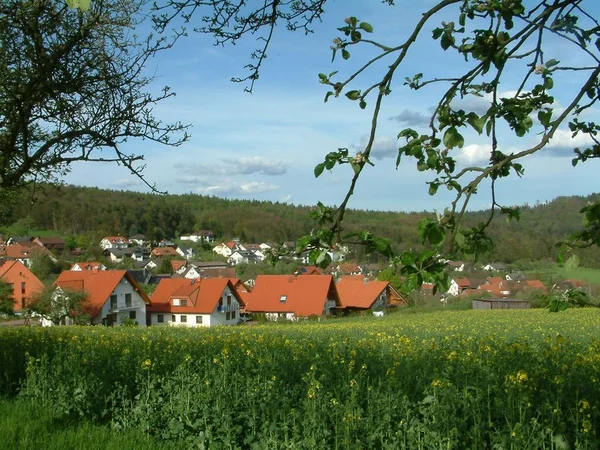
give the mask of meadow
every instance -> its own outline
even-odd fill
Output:
[[[159,327],[146,329],[86,327],[0,329],[0,393],[10,402],[32,402],[55,418],[126,433],[140,433],[158,443],[181,443],[185,448],[312,449],[320,448],[419,449],[443,448],[450,449],[597,449],[600,443],[600,309],[572,309],[553,314],[543,310],[507,311],[447,311],[424,314],[394,314],[381,318],[353,318],[289,324],[272,324],[199,330]]]

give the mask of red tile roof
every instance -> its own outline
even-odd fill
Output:
[[[178,278],[165,278],[160,281],[151,298],[153,304],[147,308],[147,312],[167,312],[209,314],[214,311],[226,287],[228,286],[238,301],[242,303],[239,295],[229,279],[225,278],[190,279]],[[172,306],[172,298],[189,299],[187,306]]]
[[[99,313],[101,309],[123,278],[125,278],[140,295],[145,302],[149,304],[150,300],[144,291],[140,289],[138,283],[124,270],[86,271],[63,271],[56,280],[55,285],[61,287],[86,291],[89,296],[89,309],[88,313],[93,317]]]
[[[340,299],[341,306],[348,308],[371,308],[377,299],[389,286],[389,282],[385,281],[369,280],[361,276],[347,276],[342,278],[337,282],[336,286]]]
[[[18,311],[22,309],[23,305],[31,295],[42,290],[45,286],[22,262],[10,260],[0,264],[0,279],[13,285],[13,290],[14,310]]]
[[[0,256],[4,256],[9,258],[20,259],[28,259],[33,257],[36,255],[42,255],[53,256],[50,251],[45,248],[34,243],[27,243],[31,245],[16,244],[3,247],[0,247]]]
[[[361,273],[362,271],[361,267],[358,264],[354,263],[342,263],[337,266],[339,270],[343,272],[344,273],[350,274],[355,273]]]
[[[487,277],[486,280],[487,284],[493,285],[494,284],[499,284],[506,280],[502,277]]]
[[[314,266],[302,266],[297,269],[295,273],[299,275],[321,275],[324,273],[322,269],[318,267]]]
[[[524,289],[536,290],[540,290],[541,291],[546,292],[546,286],[539,280],[533,279],[535,280],[525,280],[521,282],[521,286],[522,285]]]
[[[247,295],[248,301],[246,308],[246,312],[267,313],[293,313],[297,316],[322,316],[327,299],[335,300],[336,306],[340,306],[339,296],[332,275],[295,276],[285,275],[258,275],[252,292]],[[280,300],[285,296],[285,301]]]
[[[170,263],[171,267],[173,271],[177,271],[186,265],[187,261],[183,260],[171,260]]]
[[[469,279],[467,278],[454,278],[454,280],[460,288],[467,289],[468,289],[471,287],[471,283]]]
[[[71,269],[72,271],[76,264],[78,266],[83,270],[89,270],[98,269],[102,264],[102,263],[95,261],[87,261],[85,262],[80,262],[74,263],[71,267],[70,271]]]
[[[152,255],[159,257],[168,256],[174,256],[178,255],[178,254],[174,248],[170,247],[166,246],[168,247],[157,247],[152,250]]]

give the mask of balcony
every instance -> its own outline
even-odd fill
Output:
[[[123,302],[111,303],[109,310],[112,314],[112,312],[126,311],[135,310],[137,309],[141,306],[141,302],[137,301],[132,301],[128,302]]]
[[[239,305],[237,304],[233,305],[221,305],[217,306],[217,312],[224,313],[236,311],[240,310],[239,309]]]

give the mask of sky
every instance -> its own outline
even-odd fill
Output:
[[[145,178],[160,190],[173,194],[192,193],[228,198],[276,201],[300,205],[313,205],[320,201],[331,206],[340,204],[348,189],[353,172],[348,165],[339,166],[315,179],[313,169],[329,152],[346,147],[352,154],[364,149],[370,129],[373,99],[364,111],[343,96],[323,101],[328,88],[319,83],[318,74],[339,71],[335,79],[342,81],[374,55],[374,47],[358,46],[351,48],[352,56],[347,62],[338,56],[332,64],[330,46],[347,16],[354,16],[374,26],[373,39],[388,45],[404,42],[425,9],[436,3],[432,0],[413,1],[397,0],[395,6],[384,5],[378,0],[328,0],[322,22],[313,24],[314,33],[290,32],[278,26],[252,94],[243,91],[246,84],[232,83],[231,77],[243,77],[257,43],[251,35],[234,46],[215,46],[210,36],[191,33],[178,41],[175,47],[156,56],[147,67],[147,73],[154,75],[153,90],[169,85],[177,95],[158,104],[154,110],[155,117],[168,122],[177,120],[190,125],[191,140],[176,148],[163,146],[147,141],[129,141],[121,147],[124,152],[145,155]],[[438,43],[431,40],[431,30],[456,15],[444,13],[427,25],[423,34],[396,73],[391,95],[385,98],[380,114],[372,159],[375,166],[364,169],[349,205],[351,208],[392,211],[442,211],[452,200],[450,193],[441,189],[437,195],[429,196],[426,182],[434,179],[434,174],[417,172],[415,161],[405,157],[397,169],[395,164],[399,142],[396,137],[399,131],[409,126],[422,132],[441,93],[441,86],[414,92],[403,85],[404,79],[422,71],[426,78],[457,75],[466,68],[464,60],[441,50]],[[496,190],[498,202],[505,205],[536,204],[564,195],[586,195],[600,190],[597,183],[598,161],[592,160],[572,168],[573,147],[588,143],[580,137],[573,139],[565,125],[542,152],[524,159],[525,175],[521,178],[513,175],[500,181]],[[111,189],[147,192],[147,188],[124,168],[113,164],[77,163],[65,179],[67,183]],[[466,140],[464,148],[452,150],[459,166],[485,163],[489,149],[488,138],[462,129]],[[500,130],[500,148],[505,153],[522,150],[536,143],[541,129],[537,123],[532,132],[520,139],[508,130]],[[569,44],[555,40],[548,47],[544,57],[558,59],[563,64],[591,64]],[[554,93],[559,110],[569,103],[578,82],[576,73],[556,75]],[[377,81],[392,60],[385,60],[356,78],[350,89],[363,89]],[[483,184],[469,206],[474,210],[489,208],[490,203],[490,184]],[[478,111],[487,110],[488,98],[463,99],[463,106]],[[504,93],[516,89],[519,72],[516,66],[501,87]],[[600,16],[600,6],[586,0],[596,18]],[[599,119],[598,109],[585,114],[585,120]]]

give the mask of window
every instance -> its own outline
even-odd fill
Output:
[[[236,311],[232,311],[231,314],[231,319],[235,319],[236,317]]]
[[[201,316],[196,316],[196,324],[202,324],[203,322],[203,317]]]
[[[110,308],[112,309],[116,309],[117,307],[117,295],[111,295],[110,298]]]
[[[26,284],[25,282],[21,282],[21,294],[24,295],[25,295],[26,288]]]
[[[218,307],[219,310],[222,310],[223,304],[223,299],[222,296],[219,300]]]
[[[230,320],[230,317],[231,315],[229,311],[227,311],[226,314],[226,320]]]
[[[186,323],[187,321],[187,317],[186,315],[182,315],[180,316],[180,320],[182,323]]]
[[[164,323],[164,315],[160,314],[158,315],[157,316],[157,323]]]
[[[280,302],[286,302],[287,298],[287,295],[282,295],[280,298]]]
[[[176,320],[176,315],[172,315],[172,322],[174,322],[175,324]]]
[[[181,302],[181,306],[185,307],[186,305],[187,307],[187,299],[182,299]]]
[[[125,293],[125,306],[127,307],[131,307],[132,305],[132,295],[131,293],[127,293],[126,295]]]
[[[130,311],[129,314],[129,318],[132,320],[136,320],[136,311]]]
[[[180,300],[178,299],[173,299],[173,306],[180,306]]]
[[[232,297],[230,293],[228,296],[227,294],[227,306],[231,306],[232,302]]]

